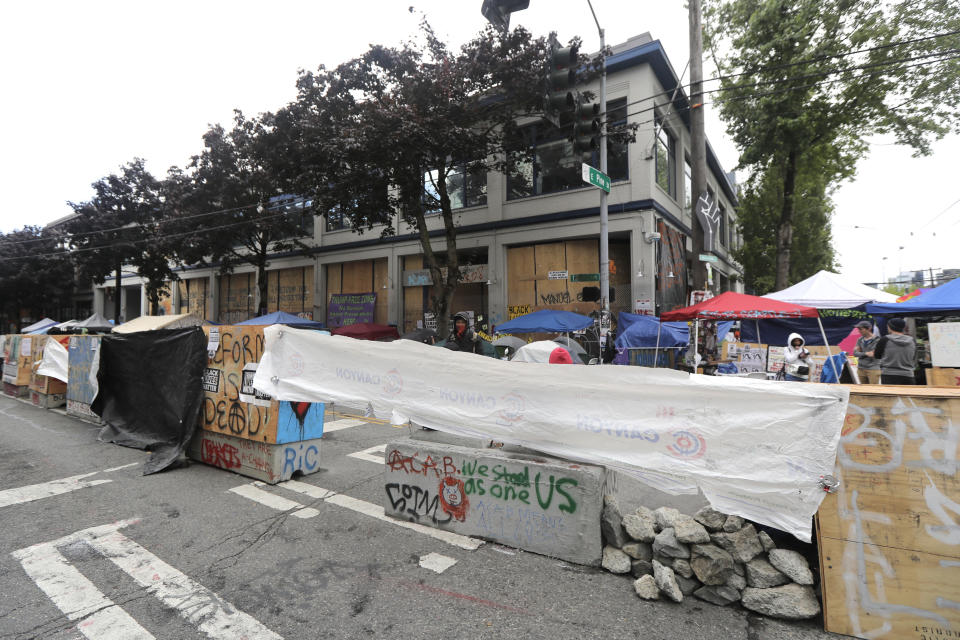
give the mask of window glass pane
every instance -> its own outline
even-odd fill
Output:
[[[440,210],[439,199],[439,194],[437,189],[438,177],[438,170],[431,170],[424,173],[424,195],[423,202],[426,211],[436,212]]]
[[[692,189],[692,168],[689,160],[685,158],[684,165],[684,206],[686,211],[688,212],[692,211],[692,202],[693,198]]]
[[[524,160],[516,162],[508,178],[508,199],[515,199],[534,195],[533,170],[533,163],[527,160]]]
[[[612,181],[625,180],[629,178],[628,161],[628,143],[618,139],[616,133],[617,127],[624,127],[627,122],[627,115],[626,98],[613,101],[607,104],[608,114],[608,132],[613,133],[608,138],[608,157],[607,172]]]
[[[574,156],[572,143],[566,140],[558,140],[538,145],[536,154],[537,160],[537,193],[548,193],[560,191],[581,186],[581,162]]]
[[[458,209],[465,206],[464,198],[465,186],[465,177],[462,171],[456,170],[450,170],[446,177],[446,187],[450,203],[451,209]]]
[[[656,181],[663,190],[672,195],[672,178],[670,169],[672,150],[672,141],[668,133],[665,129],[661,129],[658,135],[657,142],[656,169]]]
[[[720,215],[719,225],[718,240],[721,245],[725,245],[727,242],[727,227],[726,212],[724,207],[720,206],[719,209],[719,217]]]

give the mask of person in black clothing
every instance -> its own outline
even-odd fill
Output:
[[[478,353],[478,345],[479,339],[475,332],[470,328],[467,315],[463,313],[457,313],[454,317],[454,327],[447,340],[445,345],[448,349],[473,353]]]

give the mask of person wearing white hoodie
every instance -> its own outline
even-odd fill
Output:
[[[809,351],[805,349],[805,341],[801,335],[797,333],[791,333],[788,339],[788,344],[784,350],[785,368],[785,380],[792,381],[804,382],[808,380],[810,370]]]

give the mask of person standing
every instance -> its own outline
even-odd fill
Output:
[[[805,340],[799,333],[791,333],[788,339],[788,344],[784,351],[785,380],[789,381],[806,382],[809,378],[810,369],[809,352],[805,347]]]
[[[478,336],[469,325],[469,319],[466,314],[461,312],[454,315],[454,327],[447,339],[446,348],[453,350],[474,353],[478,353]]]
[[[858,358],[857,372],[862,384],[880,384],[881,374],[880,361],[866,354],[873,351],[881,338],[872,332],[873,325],[870,321],[862,320],[856,326],[861,336],[857,341],[852,355]]]
[[[905,334],[905,321],[901,318],[892,318],[888,323],[888,334],[878,341],[873,351],[867,352],[868,356],[878,359],[880,363],[882,385],[915,385],[914,375],[916,351],[916,343],[913,337]]]

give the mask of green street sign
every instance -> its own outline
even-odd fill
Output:
[[[585,163],[582,163],[582,178],[584,182],[600,188],[609,194],[611,182],[609,177],[600,171]]]
[[[569,274],[569,281],[574,282],[590,282],[599,281],[600,277],[600,273],[583,273],[579,274]]]
[[[718,262],[719,258],[715,255],[709,254],[699,254],[699,260],[703,262]]]

